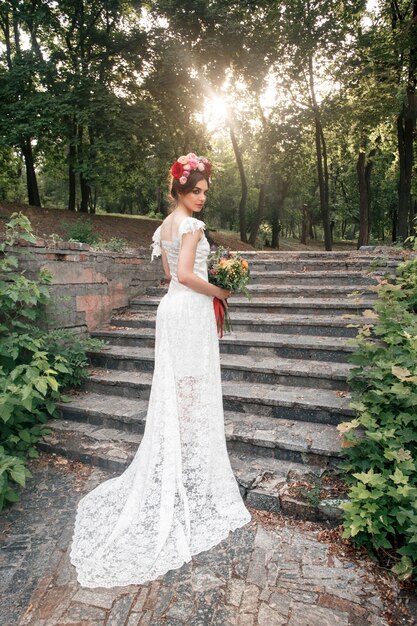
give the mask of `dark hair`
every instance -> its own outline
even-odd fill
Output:
[[[203,171],[196,170],[191,172],[188,178],[186,183],[180,184],[179,180],[173,177],[172,176],[172,180],[170,190],[170,195],[173,200],[177,201],[180,195],[188,193],[194,189],[197,183],[204,179],[210,187],[210,182],[209,177],[207,173]]]

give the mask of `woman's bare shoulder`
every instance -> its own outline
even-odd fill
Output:
[[[161,224],[161,235],[162,239],[168,240],[175,240],[178,236],[181,223],[188,217],[180,212],[176,213],[174,211],[164,219],[164,220]]]
[[[170,214],[163,220],[160,226],[161,238],[164,239],[169,239],[170,237],[170,233],[172,225],[172,214]]]

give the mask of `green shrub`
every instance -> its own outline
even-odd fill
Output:
[[[65,232],[65,241],[72,242],[76,242],[89,244],[93,248],[97,250],[108,250],[116,252],[123,252],[128,246],[127,240],[116,237],[112,237],[108,240],[93,233],[93,231],[91,222],[87,219],[79,217],[76,222],[68,225]]]
[[[79,384],[86,373],[86,349],[103,345],[100,341],[92,339],[77,339],[68,331],[46,331],[38,327],[37,321],[45,317],[45,305],[52,299],[47,285],[52,282],[52,275],[44,269],[40,271],[37,280],[29,280],[18,268],[18,258],[5,249],[21,239],[31,242],[35,241],[29,220],[21,213],[13,213],[6,227],[6,239],[0,243],[0,510],[9,502],[18,500],[18,495],[13,485],[24,486],[26,477],[30,474],[25,465],[25,458],[36,458],[38,454],[35,445],[39,438],[50,431],[44,426],[50,417],[57,415],[56,402],[69,400],[61,391],[66,386]]]
[[[84,337],[75,338],[73,332],[68,329],[54,329],[43,336],[44,343],[48,346],[48,354],[52,357],[65,359],[66,370],[58,373],[57,379],[62,389],[70,388],[79,386],[88,373],[88,367],[89,363],[87,355],[87,351],[101,348],[107,343],[96,338]]]
[[[67,225],[65,232],[65,240],[68,241],[79,242],[93,245],[99,241],[99,237],[94,234],[90,220],[83,217],[79,217],[76,221],[72,223]]]
[[[159,212],[154,209],[152,209],[147,213],[146,217],[153,219],[158,219],[163,220],[165,216],[162,212]]]
[[[26,478],[31,475],[25,466],[24,460],[18,457],[7,454],[4,448],[0,445],[0,511],[3,508],[5,503],[18,501],[19,497],[15,490],[10,485],[10,480],[24,487]]]
[[[122,252],[128,247],[128,243],[125,239],[114,237],[112,237],[108,240],[100,238],[96,243],[92,245],[92,248],[98,250],[109,250],[115,252]]]
[[[364,316],[370,321],[359,332],[357,338],[358,349],[349,357],[355,367],[350,371],[349,380],[353,395],[352,407],[358,412],[355,418],[338,426],[349,446],[343,449],[345,457],[342,466],[347,473],[349,503],[344,503],[344,537],[349,537],[357,543],[366,546],[374,558],[382,557],[389,562],[394,573],[403,579],[417,576],[417,305],[417,259],[412,259],[400,264],[396,281],[382,280],[377,288],[378,296],[374,311],[365,311]]]
[[[272,229],[271,225],[267,222],[261,222],[256,239],[256,249],[262,249],[266,246],[271,246],[272,238]]]

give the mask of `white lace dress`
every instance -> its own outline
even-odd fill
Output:
[[[155,363],[144,434],[133,461],[121,476],[105,481],[79,501],[71,551],[71,561],[77,568],[78,581],[85,587],[109,587],[143,583],[151,580],[191,560],[192,556],[208,549],[227,537],[229,532],[248,523],[252,518],[243,501],[229,461],[225,438],[218,341],[212,297],[200,294],[179,283],[176,277],[177,262],[183,233],[205,228],[204,222],[188,216],[181,222],[177,241],[160,241],[160,227],[154,232],[152,257],[160,255],[160,243],[166,251],[172,277],[168,291],[161,300],[157,310],[156,323]],[[207,281],[208,242],[204,234],[197,246],[194,272]]]

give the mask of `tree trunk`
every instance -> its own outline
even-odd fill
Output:
[[[280,231],[279,216],[279,207],[278,202],[272,218],[272,229],[271,246],[272,248],[279,249],[279,235]]]
[[[406,26],[406,31],[411,30],[412,34],[408,33],[410,44],[408,59],[408,70],[406,94],[401,113],[396,117],[399,161],[398,204],[397,227],[397,237],[403,241],[407,238],[409,231],[410,218],[413,211],[413,199],[411,194],[413,169],[413,138],[417,114],[416,92],[417,76],[417,39],[416,35],[417,11],[417,0],[413,0],[412,7],[412,18]],[[407,13],[400,13],[396,3],[391,3],[392,30],[398,29],[398,20],[402,27],[405,19],[409,19]]]
[[[88,213],[90,203],[91,195],[91,191],[90,186],[85,176],[81,170],[79,175],[80,187],[80,191],[81,199],[79,207],[80,212]],[[84,130],[82,126],[83,125],[79,125],[77,135],[77,160],[79,165],[83,166],[83,157],[84,153],[83,138]]]
[[[342,219],[341,228],[341,237],[343,241],[345,238],[347,224],[347,220],[344,218]]]
[[[315,125],[315,140],[316,148],[317,168],[320,197],[321,214],[324,234],[325,248],[328,252],[332,250],[332,243],[329,219],[329,204],[327,155],[326,144],[320,118],[320,114],[315,94],[313,59],[311,54],[308,59],[309,71],[309,79],[310,93],[314,115]]]
[[[282,227],[280,223],[280,217],[282,213],[283,207],[284,202],[288,192],[289,183],[287,180],[283,180],[278,174],[275,179],[276,181],[276,200],[275,207],[271,221],[272,229],[271,247],[279,250],[279,236],[282,231]]]
[[[407,95],[408,113],[408,124],[406,127],[406,155],[408,155],[407,162],[409,168],[410,190],[410,198],[409,231],[412,236],[416,231],[416,225],[415,220],[417,200],[413,198],[411,194],[414,163],[413,140],[416,126],[417,112],[417,98],[416,94],[417,78],[417,0],[413,0],[413,9],[411,26],[413,33],[411,40],[409,60],[408,85]]]
[[[359,153],[357,163],[357,168],[359,195],[359,233],[357,246],[358,250],[362,245],[368,245],[369,241],[371,224],[370,197],[370,183],[373,161],[369,158],[367,163],[365,153],[362,149]],[[370,152],[373,155],[375,151]]]
[[[330,223],[330,235],[332,244],[333,246],[334,236],[334,231],[335,223],[333,219]]]
[[[98,196],[97,187],[94,187],[94,193],[92,193],[90,194],[91,200],[90,209],[90,213],[94,214],[96,213],[97,201]],[[131,206],[130,208],[130,215],[131,213]]]
[[[80,189],[81,195],[80,212],[88,213],[91,199],[91,190],[90,186],[82,173],[80,173]]]
[[[411,181],[407,175],[409,168],[407,162],[406,139],[406,129],[404,107],[402,113],[396,117],[399,161],[398,201],[397,228],[397,237],[404,241],[408,235],[408,224],[410,209],[410,202],[411,198],[410,193],[411,189],[410,185]]]
[[[323,141],[323,135],[320,118],[318,114],[316,114],[315,119],[316,154],[317,162],[317,167],[320,196],[321,215],[323,227],[325,247],[326,251],[332,251],[332,242],[329,218],[328,185],[328,179],[326,180],[323,164],[323,157],[327,156],[325,152],[325,145]],[[325,160],[326,169],[327,171],[327,157]]]
[[[328,169],[327,146],[326,141],[324,135],[323,129],[320,118],[318,118],[320,125],[320,133],[323,158],[324,189],[325,209],[326,207],[327,223],[329,224],[330,232],[330,245],[332,248],[333,242],[333,232],[334,222],[332,222],[333,226],[330,225],[330,213],[329,190],[329,173]]]
[[[396,242],[397,240],[397,209],[394,207],[391,213],[391,238],[392,242]]]
[[[417,207],[417,200],[413,199],[412,198],[410,217],[410,223],[409,221],[410,229],[410,234],[414,236],[415,237],[417,224],[416,225]]]
[[[266,184],[262,183],[259,190],[258,205],[257,212],[255,217],[253,223],[249,240],[249,245],[255,246],[256,242],[256,239],[262,219],[264,210],[265,202],[265,192]]]
[[[302,208],[302,221],[301,232],[300,243],[304,245],[308,244],[307,243],[307,238],[309,235],[310,230],[311,226],[311,221],[308,214],[308,205],[304,204]]]
[[[28,195],[28,201],[30,205],[41,207],[40,197],[39,192],[34,164],[33,154],[31,142],[31,138],[27,138],[21,148],[24,157],[26,170],[27,189]]]
[[[76,134],[75,123],[73,126],[72,138],[71,136],[68,149],[68,183],[69,187],[68,202],[68,210],[75,211],[76,207],[76,176],[74,167],[76,162],[76,147],[74,143],[76,139]]]
[[[241,152],[236,137],[232,121],[229,122],[230,135],[241,182],[241,197],[239,205],[239,221],[240,237],[241,241],[247,243],[246,209],[248,190]]]
[[[69,179],[68,183],[69,185],[68,206],[68,210],[75,211],[76,207],[76,178],[74,168],[70,162],[68,169],[68,175]]]

